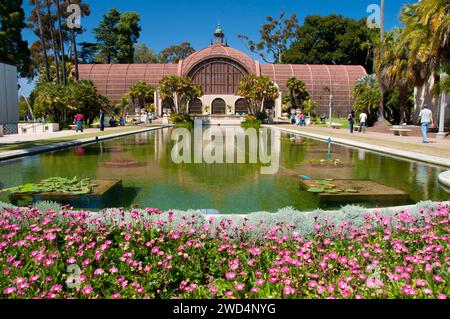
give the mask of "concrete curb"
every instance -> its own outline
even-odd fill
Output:
[[[450,190],[450,171],[446,171],[446,172],[440,174],[439,177],[439,182],[446,188]]]
[[[0,153],[0,162],[13,159],[49,152],[60,150],[76,146],[89,144],[98,142],[96,138],[85,138],[87,139],[82,139],[41,146],[34,147],[27,149],[25,149]],[[98,141],[103,141],[126,136],[138,134],[161,129],[171,127],[171,125],[162,125],[160,126],[143,129],[108,135],[98,137]]]
[[[394,149],[392,148],[363,143],[341,138],[333,138],[333,143],[348,146],[365,149],[368,150],[385,154],[406,159],[423,162],[443,167],[447,167],[450,168],[450,159],[434,156],[430,156],[418,153],[413,152]],[[305,136],[324,141],[329,139],[323,135],[305,132],[301,132],[272,125],[268,125],[264,127],[267,127],[291,133]]]

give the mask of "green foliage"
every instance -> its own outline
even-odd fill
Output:
[[[98,113],[100,108],[107,108],[109,103],[107,98],[98,94],[95,86],[91,81],[84,80],[74,83],[69,83],[67,86],[59,85],[55,83],[39,83],[33,93],[33,106],[34,112],[37,117],[51,116],[54,121],[64,126],[71,122],[76,113],[81,112],[90,123],[94,120]]]
[[[126,12],[122,14],[115,8],[113,8],[104,16],[98,27],[94,29],[95,36],[97,41],[97,47],[100,53],[96,56],[97,61],[107,63],[109,64],[114,62],[121,63],[133,63],[134,60],[135,46],[140,35],[141,29],[139,25],[140,19],[139,15],[135,12]]]
[[[193,84],[191,79],[188,77],[181,77],[173,75],[162,78],[159,84],[160,94],[162,99],[172,99],[175,109],[175,113],[180,113],[186,111],[188,106],[190,102],[203,95],[202,86]]]
[[[303,80],[298,80],[298,79],[294,77],[292,77],[288,79],[286,84],[289,90],[290,90],[291,104],[294,108],[303,108],[304,101],[308,99],[310,95]]]
[[[22,6],[23,2],[22,0],[9,0],[0,2],[0,61],[2,61],[16,65],[21,76],[28,76],[30,71],[30,66],[31,62],[30,57],[30,53],[27,41],[22,40],[22,30],[27,26],[25,22],[25,14]]]
[[[270,78],[265,76],[258,76],[254,74],[249,74],[242,78],[242,79],[238,85],[238,94],[246,99],[249,105],[249,113],[255,115],[259,112],[264,112],[264,101],[268,99],[274,99],[278,98],[279,94],[278,88]]]
[[[132,86],[128,92],[128,94],[131,98],[134,106],[136,106],[136,99],[138,103],[138,106],[142,109],[146,108],[147,103],[153,103],[154,101],[154,94],[155,90],[153,86],[149,85],[144,81],[138,81]]]
[[[181,60],[186,59],[187,57],[195,52],[195,50],[191,45],[189,42],[182,42],[181,44],[177,45],[173,45],[161,51],[157,56],[159,63],[172,63],[176,64],[177,63]]]
[[[353,109],[356,113],[358,118],[358,115],[364,112],[368,115],[368,121],[367,123],[369,126],[376,122],[378,116],[378,112],[380,104],[381,94],[377,81],[373,75],[367,75],[367,76],[359,80],[355,86],[352,90],[352,95],[355,100],[353,107]]]
[[[293,43],[290,48],[283,57],[283,63],[304,64],[334,64],[357,65],[363,65],[369,73],[372,71],[372,67],[373,61],[371,52],[373,48],[373,40],[377,31],[368,28],[365,18],[359,21],[337,15],[322,16],[316,15],[306,17],[303,25],[299,27],[296,36],[297,41]]]
[[[82,179],[75,177],[71,179],[59,177],[53,177],[41,181],[36,184],[29,183],[24,185],[1,190],[4,192],[24,194],[52,193],[63,193],[75,195],[82,195],[90,193],[96,185],[91,183],[90,179]]]
[[[153,63],[158,63],[158,58],[155,54],[154,56],[152,49],[146,46],[143,42],[142,44],[134,46],[134,63],[142,64]]]
[[[178,127],[185,127],[189,128],[193,127],[193,121],[189,115],[188,114],[184,114],[172,113],[169,119],[170,123],[174,124]]]
[[[303,112],[305,112],[307,114],[314,114],[315,110],[321,105],[319,103],[315,102],[311,99],[309,97],[303,104]]]
[[[288,18],[285,16],[285,12],[282,12],[277,20],[270,16],[266,18],[266,21],[259,31],[260,35],[260,42],[251,41],[248,36],[240,34],[238,37],[246,42],[248,49],[254,53],[258,53],[263,60],[268,63],[280,63],[283,58],[284,61],[284,55],[295,38],[295,33],[298,26],[298,19],[295,13]]]

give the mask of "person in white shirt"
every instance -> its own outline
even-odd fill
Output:
[[[366,129],[368,116],[365,112],[362,112],[360,115],[360,127],[359,132],[364,134],[366,133]]]
[[[428,131],[430,127],[434,125],[433,119],[432,112],[429,108],[425,103],[422,110],[419,115],[421,128],[422,133],[423,143],[428,143]]]

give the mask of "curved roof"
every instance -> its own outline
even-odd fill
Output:
[[[184,60],[180,62],[182,65],[182,74],[187,75],[198,63],[208,59],[220,57],[224,58],[228,58],[235,61],[241,65],[246,69],[248,73],[257,73],[256,66],[256,61],[251,58],[243,52],[225,45],[226,44],[221,43],[217,43],[202,50],[196,52],[191,55]]]
[[[80,79],[87,79],[93,81],[99,93],[103,95],[108,96],[111,102],[119,101],[123,94],[127,92],[132,85],[139,81],[144,81],[148,84],[157,87],[160,81],[164,76],[177,74],[177,64],[112,64],[108,65],[102,64],[79,64],[79,75]]]
[[[349,108],[353,103],[353,99],[351,95],[351,90],[359,79],[367,74],[365,70],[362,66],[350,65],[301,65],[279,64],[266,64],[261,66],[261,74],[269,77],[279,86],[281,91],[285,92],[289,91],[286,84],[287,81],[291,76],[304,81],[306,86],[314,101],[320,104],[321,107],[319,111],[322,112],[328,108],[330,92],[333,96],[334,105],[338,108]]]

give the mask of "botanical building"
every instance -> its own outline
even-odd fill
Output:
[[[188,113],[195,114],[203,114],[205,110],[214,115],[227,115],[247,112],[246,101],[237,95],[237,86],[243,76],[251,73],[270,77],[279,88],[281,95],[276,101],[266,101],[266,109],[272,109],[276,117],[280,117],[282,113],[282,94],[289,91],[286,85],[287,80],[291,77],[295,77],[304,81],[313,100],[321,105],[317,110],[317,114],[328,114],[330,93],[333,97],[333,110],[337,116],[345,116],[351,110],[353,102],[351,95],[351,90],[357,80],[366,75],[366,70],[361,66],[353,65],[304,65],[282,64],[261,64],[246,54],[227,45],[224,40],[224,34],[219,25],[214,34],[214,42],[208,47],[194,53],[177,64],[94,64],[80,65],[80,79],[92,79],[101,94],[108,96],[112,104],[118,101],[136,81],[144,81],[156,87],[164,76],[171,75],[187,76],[192,78],[193,82],[202,86],[204,95],[190,104]],[[163,111],[167,107],[156,92],[156,107],[158,115],[162,115]]]

